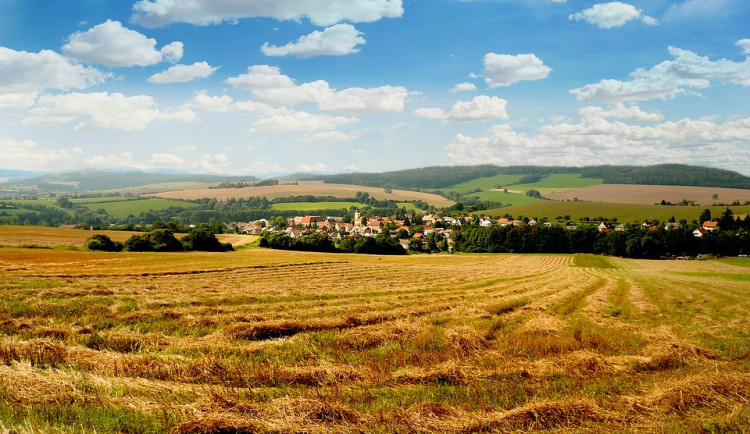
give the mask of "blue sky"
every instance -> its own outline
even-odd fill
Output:
[[[745,0],[650,0],[619,2],[562,0],[195,0],[0,0],[0,169],[59,171],[82,168],[160,170],[266,176],[286,172],[380,171],[434,165],[495,163],[558,165],[687,163],[726,168],[750,175],[750,3]]]

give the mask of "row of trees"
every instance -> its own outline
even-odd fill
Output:
[[[395,238],[382,234],[373,237],[343,238],[337,246],[331,238],[325,234],[315,233],[305,235],[295,238],[290,237],[282,232],[265,232],[259,242],[259,247],[287,250],[352,253],[369,254],[398,255],[406,253]]]
[[[750,178],[733,171],[703,167],[674,164],[665,164],[644,167],[636,166],[612,166],[608,165],[581,167],[539,166],[502,166],[488,165],[466,166],[435,166],[381,173],[354,173],[320,176],[312,179],[320,179],[328,183],[363,185],[378,187],[417,189],[447,189],[454,185],[480,178],[489,177],[501,174],[527,176],[533,183],[545,175],[562,173],[581,174],[585,178],[601,178],[606,184],[629,184],[674,185],[737,188],[750,188]]]
[[[112,241],[108,236],[101,234],[95,234],[86,241],[85,247],[91,250],[95,250],[115,252],[125,250],[133,252],[168,252],[191,251],[204,251],[221,252],[234,250],[231,243],[221,243],[211,231],[206,227],[195,228],[182,238],[178,240],[168,227],[159,227],[141,235],[134,235],[123,243]]]
[[[539,225],[532,227],[527,226],[511,227],[471,227],[454,230],[452,237],[455,250],[464,252],[509,253],[593,253],[634,258],[654,259],[669,256],[694,256],[701,253],[729,256],[736,256],[740,254],[750,254],[750,231],[724,231],[708,232],[699,238],[694,236],[692,228],[683,227],[660,231],[653,231],[640,227],[635,227],[622,231],[601,232],[594,226],[580,227],[576,230],[567,230],[560,226],[544,226]]]

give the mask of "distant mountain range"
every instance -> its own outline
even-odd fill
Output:
[[[2,170],[0,175],[12,179],[0,184],[0,187],[35,188],[41,191],[69,192],[84,191],[111,190],[144,186],[148,185],[181,182],[211,183],[224,182],[246,182],[257,181],[258,178],[251,176],[234,176],[204,175],[169,173],[125,172],[115,172],[92,170],[46,174],[27,177],[2,175]],[[4,171],[5,172],[18,172],[16,171]]]

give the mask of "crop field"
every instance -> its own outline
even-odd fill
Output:
[[[524,192],[533,189],[537,190],[543,195],[547,195],[575,189],[599,185],[602,183],[602,179],[586,178],[582,178],[580,174],[551,174],[534,183],[512,185],[510,189]]]
[[[490,190],[495,188],[495,186],[505,186],[516,182],[524,175],[509,175],[501,174],[496,176],[473,179],[474,180],[469,181],[444,188],[447,191],[454,191],[460,193],[467,193],[470,191],[478,189],[483,190]]]
[[[717,188],[709,187],[664,186],[644,185],[625,185],[604,184],[547,195],[548,197],[555,200],[571,200],[575,198],[586,201],[640,204],[651,204],[659,203],[663,200],[677,204],[683,200],[694,201],[699,204],[705,206],[721,203],[729,204],[738,201],[742,204],[750,200],[750,190],[746,189]],[[712,197],[717,194],[716,200]]]
[[[601,216],[607,219],[617,218],[618,222],[625,223],[638,223],[648,220],[655,220],[666,221],[673,215],[677,221],[684,220],[691,222],[698,219],[704,209],[710,209],[713,216],[718,217],[726,210],[727,206],[672,206],[587,202],[568,202],[540,201],[534,203],[522,205],[505,207],[481,212],[493,216],[501,216],[509,214],[515,217],[523,216],[527,217],[546,218],[553,221],[559,216],[570,216],[570,220],[576,221],[588,217],[594,219]],[[735,214],[750,214],[750,206],[729,206]]]
[[[422,255],[394,257],[273,251],[252,248],[230,253],[110,253],[4,247],[0,255],[0,429],[23,432],[363,432],[630,431],[689,432],[745,431],[750,423],[750,287],[747,258],[713,261],[644,261],[581,255]]]
[[[227,200],[233,198],[263,197],[272,198],[296,196],[301,195],[328,196],[344,198],[354,198],[357,191],[366,192],[371,196],[379,200],[393,200],[399,202],[418,200],[440,207],[451,206],[454,202],[436,194],[393,189],[391,193],[386,193],[384,189],[372,187],[340,184],[328,184],[317,181],[300,181],[297,185],[289,184],[283,184],[272,186],[220,189],[200,189],[155,193],[154,196],[171,199],[190,199],[213,198],[220,200]]]
[[[543,200],[529,196],[527,196],[523,193],[516,193],[510,192],[506,193],[501,190],[488,190],[479,192],[471,193],[465,195],[471,197],[477,197],[482,200],[489,201],[500,202],[504,205],[518,205],[536,203]]]
[[[104,209],[108,214],[118,218],[126,218],[130,215],[138,216],[143,212],[166,209],[170,207],[179,207],[187,209],[199,207],[198,204],[183,201],[157,198],[134,199],[132,198],[112,198],[108,201],[104,201],[99,198],[91,200],[76,200],[76,203],[81,204],[94,211],[100,209]]]
[[[305,211],[343,209],[349,210],[351,207],[358,208],[362,208],[366,206],[365,204],[354,202],[292,202],[288,203],[275,203],[271,205],[271,209],[283,211],[288,210],[296,210]],[[398,203],[402,207],[412,211],[418,209],[410,202]]]

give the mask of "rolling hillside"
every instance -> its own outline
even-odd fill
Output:
[[[488,178],[500,175],[521,175],[580,174],[582,178],[602,179],[602,183],[619,184],[671,185],[735,188],[750,188],[750,178],[739,173],[721,169],[674,164],[643,166],[599,166],[577,167],[549,166],[501,166],[489,165],[467,166],[435,166],[380,173],[355,173],[313,177],[309,178],[331,183],[364,185],[381,187],[431,189],[447,189],[480,178]]]

